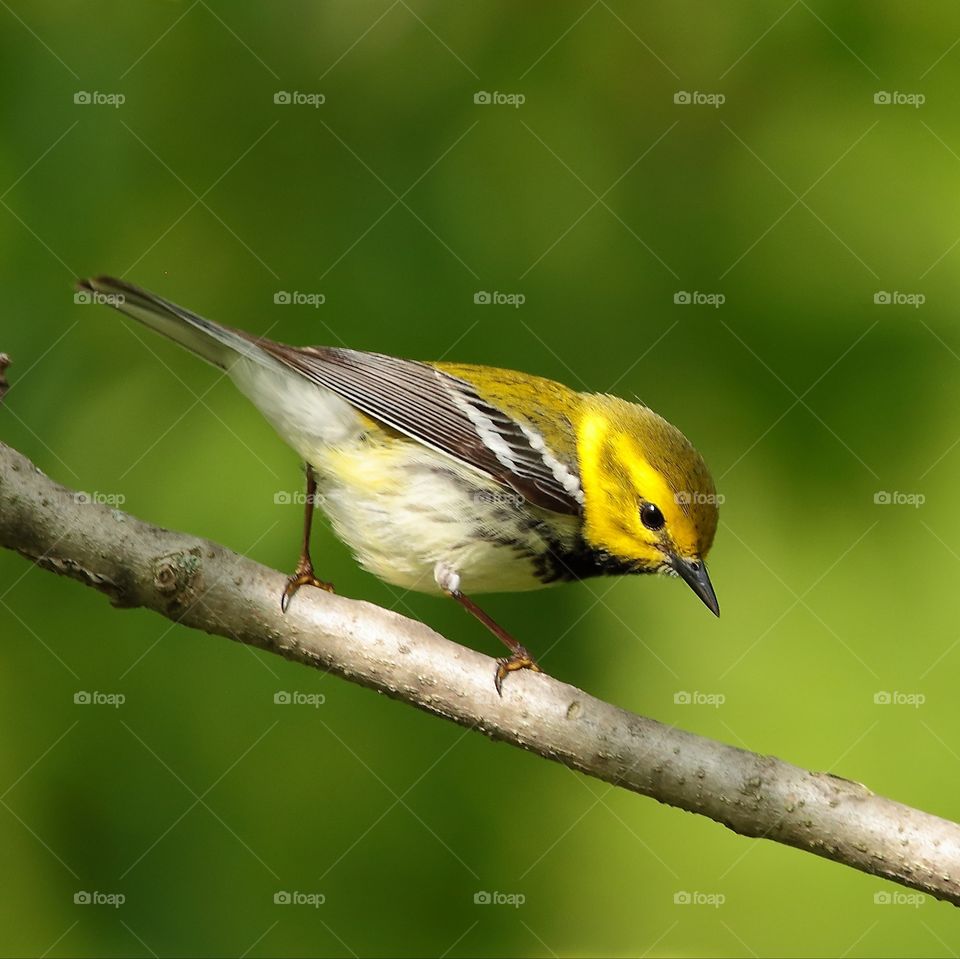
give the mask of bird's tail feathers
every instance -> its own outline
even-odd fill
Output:
[[[264,351],[249,337],[235,330],[206,319],[123,280],[107,276],[100,276],[79,281],[76,287],[128,316],[175,341],[221,369],[227,370],[238,355],[262,363],[270,361]]]

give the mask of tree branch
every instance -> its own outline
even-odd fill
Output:
[[[874,794],[864,786],[827,773],[809,772],[773,757],[754,754],[624,711],[548,676],[524,671],[510,676],[502,700],[493,689],[494,660],[445,639],[422,624],[369,604],[304,588],[284,616],[278,603],[286,577],[212,542],[154,526],[84,497],[50,480],[20,453],[0,442],[0,542],[43,568],[75,579],[106,594],[117,607],[147,607],[181,624],[239,641],[327,671],[612,784],[710,818],[745,836],[772,839],[960,905],[960,826]]]

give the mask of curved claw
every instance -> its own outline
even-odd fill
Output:
[[[497,669],[494,682],[498,695],[502,698],[502,687],[503,681],[510,672],[525,669],[540,673],[542,669],[525,648],[519,647],[511,656],[503,658],[497,660]]]
[[[315,575],[311,565],[298,565],[297,569],[293,575],[288,578],[280,603],[282,612],[286,612],[293,597],[301,586],[307,585],[316,587],[328,592],[334,593],[335,589],[332,583],[318,579]]]

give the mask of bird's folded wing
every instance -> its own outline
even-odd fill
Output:
[[[581,511],[582,495],[576,463],[560,462],[534,427],[504,412],[483,399],[472,384],[426,363],[339,348],[295,348],[265,340],[256,340],[263,349],[300,374],[344,398],[364,414],[433,449],[438,450],[483,473],[515,491],[532,504],[556,512],[574,515]]]

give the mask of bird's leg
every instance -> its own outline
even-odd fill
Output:
[[[497,670],[495,676],[495,688],[502,698],[502,684],[505,677],[511,672],[522,669],[529,669],[536,672],[542,672],[541,668],[526,649],[472,600],[459,589],[459,575],[454,571],[439,564],[434,575],[439,586],[485,626],[491,632],[504,643],[510,651],[511,656],[497,659]]]
[[[502,683],[508,673],[522,669],[529,669],[536,672],[542,672],[540,667],[525,648],[483,610],[460,590],[450,594],[458,603],[475,617],[506,645],[511,652],[510,656],[498,659],[495,677],[495,687],[499,695],[502,696]]]
[[[329,592],[334,592],[333,584],[316,578],[309,548],[313,514],[317,492],[317,479],[313,468],[307,463],[306,468],[306,498],[303,537],[300,556],[294,574],[288,578],[281,600],[281,609],[285,613],[290,602],[300,587],[304,585],[311,585]]]

